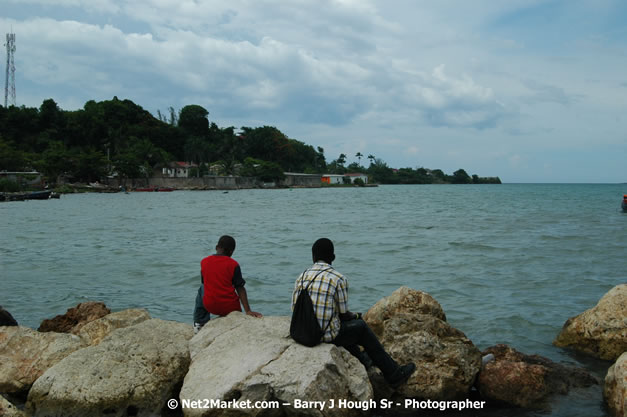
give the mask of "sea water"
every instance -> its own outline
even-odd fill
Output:
[[[290,315],[290,299],[296,277],[311,264],[311,245],[318,237],[332,238],[336,252],[335,267],[349,279],[349,309],[362,312],[403,285],[430,293],[442,306],[451,325],[464,332],[480,349],[503,342],[527,354],[539,354],[559,362],[583,366],[602,379],[611,363],[591,359],[554,347],[551,343],[567,319],[592,307],[615,285],[627,282],[627,215],[620,210],[621,196],[627,192],[627,185],[506,184],[502,185],[433,185],[381,186],[374,188],[341,188],[133,193],[64,195],[58,200],[0,203],[0,303],[23,325],[37,328],[42,319],[52,317],[83,301],[100,300],[112,309],[145,308],[154,317],[191,323],[194,298],[200,283],[200,259],[213,253],[220,234],[230,234],[238,241],[234,257],[241,265],[252,309],[267,315]],[[554,401],[552,413],[537,415],[604,417],[600,387],[574,391]],[[510,415],[532,416],[537,413],[511,411]]]

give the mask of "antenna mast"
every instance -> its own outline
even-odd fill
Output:
[[[14,33],[8,33],[6,36],[6,44],[5,44],[7,51],[6,72],[4,105],[6,109],[9,103],[14,106],[16,105],[15,71],[14,56],[16,49],[15,42],[16,38]]]

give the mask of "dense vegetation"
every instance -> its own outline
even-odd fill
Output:
[[[425,183],[465,183],[500,182],[497,178],[489,179],[470,176],[462,169],[449,176],[438,170],[403,168],[395,171],[373,155],[368,156],[370,163],[368,169],[361,164],[362,153],[358,152],[355,156],[359,161],[346,166],[345,154],[327,164],[323,150],[288,137],[275,127],[241,127],[238,131],[233,127],[221,128],[208,120],[209,112],[199,105],[187,105],[177,112],[171,107],[166,115],[159,112],[156,117],[131,101],[115,98],[100,102],[88,101],[83,108],[75,111],[63,111],[52,98],[45,100],[39,108],[16,107],[0,108],[0,171],[21,171],[34,169],[44,173],[49,182],[55,182],[57,177],[63,174],[76,181],[95,181],[114,172],[121,178],[150,177],[154,169],[166,166],[172,161],[189,161],[198,165],[194,175],[203,175],[212,172],[227,175],[236,173],[260,177],[265,180],[282,178],[283,172],[328,173],[363,172],[369,174],[373,182],[406,184]]]

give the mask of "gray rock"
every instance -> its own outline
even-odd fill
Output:
[[[396,396],[437,400],[450,400],[467,397],[481,366],[481,353],[463,333],[448,324],[439,303],[426,293],[405,287],[401,287],[389,296],[379,301],[363,316],[390,355],[401,364],[412,362],[416,363],[416,370],[406,383],[394,392],[384,384],[379,383],[383,379],[374,377],[372,379],[378,397]]]
[[[603,395],[604,393],[604,398],[614,416],[619,417],[627,417],[627,352],[624,352],[618,359],[609,369],[605,381]]]
[[[616,360],[623,352],[627,351],[627,284],[619,284],[603,296],[595,307],[567,320],[553,344],[559,347],[570,347],[578,351],[606,360]]]
[[[289,317],[266,317],[258,319],[236,312],[226,317],[210,321],[190,342],[192,362],[180,393],[180,400],[202,399],[250,401],[277,401],[291,404],[276,410],[255,408],[230,410],[216,408],[208,410],[183,408],[184,416],[287,416],[296,415],[329,416],[359,415],[359,410],[319,408],[296,409],[293,400],[324,401],[328,404],[330,399],[345,399],[355,401],[367,401],[374,396],[364,367],[344,349],[324,343],[310,349],[295,343],[289,336]]]
[[[72,334],[60,333],[41,333],[29,328],[17,326],[0,327],[0,392],[11,393],[18,393],[27,391],[31,386],[44,372],[67,356],[85,346],[80,338]]]
[[[132,326],[138,324],[151,318],[148,312],[143,309],[129,309],[109,314],[103,317],[90,322],[76,330],[73,330],[72,333],[76,334],[83,340],[85,344],[91,346],[99,344],[103,339],[113,331],[117,329]]]
[[[114,417],[131,415],[142,416],[157,416],[165,406],[168,399],[172,398],[188,370],[189,358],[188,341],[193,335],[192,326],[180,323],[151,319],[130,327],[118,329],[109,334],[100,344],[82,349],[67,357],[45,372],[33,385],[27,398],[26,411],[36,416],[57,417],[91,416]]]

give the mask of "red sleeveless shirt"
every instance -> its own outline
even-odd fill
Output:
[[[222,316],[228,315],[231,311],[241,311],[239,296],[237,294],[233,285],[233,279],[235,271],[239,266],[237,262],[228,256],[212,255],[201,260],[201,271],[204,285],[203,304],[206,310],[210,313]]]

